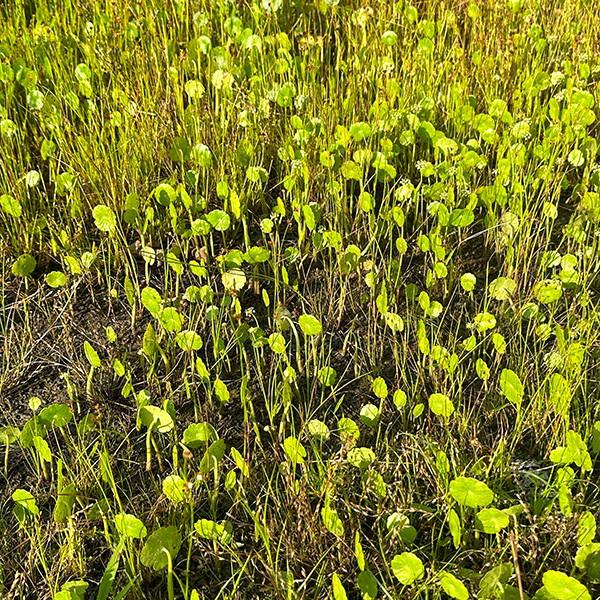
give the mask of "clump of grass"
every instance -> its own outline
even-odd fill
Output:
[[[0,594],[9,598],[185,598],[445,598],[587,600],[597,596],[600,574],[598,456],[600,452],[598,299],[600,194],[598,151],[599,16],[582,0],[549,7],[519,0],[502,3],[401,2],[189,2],[124,4],[38,0],[2,6],[0,44],[0,445],[3,499],[0,515]]]

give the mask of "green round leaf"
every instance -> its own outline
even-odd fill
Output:
[[[396,45],[397,41],[398,36],[397,35],[394,31],[388,30],[382,34],[381,40],[384,45],[391,46]]]
[[[462,582],[452,574],[446,571],[440,571],[437,576],[441,587],[448,596],[456,600],[468,600],[469,596],[468,590]]]
[[[357,142],[371,136],[372,132],[371,126],[366,122],[356,122],[351,125],[349,130],[350,134]]]
[[[105,205],[99,204],[93,210],[93,215],[95,224],[98,229],[104,232],[111,233],[115,228],[117,223],[115,214],[111,208]]]
[[[64,592],[68,594],[68,595],[64,597],[64,600],[85,600],[86,592],[89,586],[87,582],[79,580],[65,582],[62,586],[60,594]],[[58,600],[56,599],[62,600],[58,595],[53,596],[53,600]]]
[[[176,201],[177,197],[177,194],[175,190],[170,184],[166,183],[161,183],[153,190],[152,194],[158,203],[164,206],[168,206]]]
[[[501,373],[499,381],[501,390],[504,396],[514,405],[518,406],[522,403],[524,392],[524,388],[517,374],[513,371],[509,369],[503,369]]]
[[[359,429],[356,423],[352,419],[345,417],[343,417],[338,420],[338,428],[340,436],[343,441],[352,440],[358,440],[360,435]]]
[[[337,536],[344,536],[344,526],[336,510],[328,505],[328,502],[321,508],[321,518],[323,523],[327,530]]]
[[[407,401],[407,394],[403,390],[399,389],[394,392],[393,397],[393,402],[397,409],[401,409],[406,405]]]
[[[381,414],[379,409],[375,404],[368,403],[361,408],[360,415],[360,420],[366,425],[370,427],[376,427],[379,421]]]
[[[476,278],[474,274],[470,273],[466,273],[461,276],[460,283],[462,288],[466,291],[470,292],[475,288],[476,282]]]
[[[214,382],[213,387],[215,394],[221,403],[225,403],[229,401],[230,397],[230,393],[225,383],[221,379],[217,378]]]
[[[16,260],[13,264],[11,270],[14,275],[20,277],[27,277],[31,275],[35,269],[37,264],[35,258],[29,254],[21,254]]]
[[[537,300],[542,304],[550,304],[557,301],[562,295],[562,288],[560,283],[554,280],[544,280],[537,283],[534,287],[534,293]]]
[[[159,320],[165,329],[170,332],[180,332],[183,325],[183,319],[182,315],[178,312],[176,308],[172,307],[167,307],[160,312]]]
[[[196,144],[191,148],[190,155],[191,159],[199,166],[205,168],[210,167],[213,161],[213,157],[209,147],[203,144]]]
[[[32,494],[26,490],[22,489],[17,489],[13,492],[12,497],[13,501],[20,507],[35,516],[39,514],[39,509],[37,505],[36,501]]]
[[[495,316],[488,312],[483,312],[477,314],[474,319],[475,326],[479,332],[484,332],[491,329],[495,327],[497,322]]]
[[[281,87],[277,93],[276,97],[276,101],[279,106],[286,108],[292,106],[295,93],[295,87],[290,83],[286,83]]]
[[[320,322],[317,318],[312,315],[308,314],[304,314],[299,317],[298,323],[304,335],[309,336],[319,335],[322,331],[322,326]]]
[[[477,513],[476,518],[476,525],[478,529],[488,534],[494,534],[498,533],[509,525],[509,517],[507,513],[495,508],[484,508]]]
[[[348,452],[347,461],[356,468],[365,469],[372,463],[377,460],[377,457],[371,448],[365,447],[357,447],[352,449]]]
[[[190,330],[186,330],[188,331],[183,331],[177,334],[175,338],[176,342],[181,349],[188,352],[195,351],[201,349],[203,345],[203,341],[201,336],[197,332]]]
[[[488,290],[490,295],[497,300],[507,300],[512,296],[516,289],[516,282],[512,279],[504,277],[498,277],[488,285]]]
[[[47,274],[45,278],[46,283],[51,287],[55,288],[63,286],[67,283],[67,277],[63,272],[59,271],[52,271]]]
[[[11,426],[0,427],[0,444],[6,445],[10,445],[19,440],[20,435],[20,431],[17,427]]]
[[[492,598],[500,588],[506,585],[514,570],[512,563],[502,563],[486,572],[480,580],[479,587],[480,595],[485,598]]]
[[[183,436],[183,443],[190,448],[195,448],[199,447],[203,444],[211,442],[217,439],[217,432],[213,426],[206,422],[195,423],[188,426],[185,430]]]
[[[90,69],[88,65],[84,63],[79,63],[75,69],[75,76],[79,82],[86,82],[90,79],[92,74]]]
[[[326,366],[320,369],[317,375],[318,379],[323,386],[330,387],[336,384],[337,378],[337,372],[332,367]]]
[[[428,402],[430,410],[435,414],[447,418],[451,416],[455,410],[452,401],[444,394],[435,393],[430,395]]]
[[[377,580],[373,574],[370,570],[364,570],[359,573],[357,580],[357,584],[362,594],[363,600],[370,600],[376,598],[378,593],[378,587]]]
[[[4,212],[18,219],[22,214],[22,207],[20,203],[17,199],[12,196],[8,194],[4,194],[0,196],[0,206]]]
[[[582,546],[592,542],[596,536],[596,520],[592,512],[586,511],[580,515],[578,525],[578,531],[577,540],[579,545]]]
[[[165,433],[173,429],[174,425],[173,421],[168,412],[154,405],[148,405],[140,407],[139,411],[139,416],[140,420],[143,425],[161,433]]]
[[[454,226],[460,228],[466,227],[471,224],[474,220],[474,214],[472,210],[467,208],[461,209],[455,209],[450,213],[448,222],[450,226]]]
[[[223,285],[226,291],[230,291],[237,292],[241,290],[245,286],[246,282],[246,276],[243,270],[238,268],[234,268],[227,271],[222,274],[221,277]]]
[[[340,578],[338,574],[334,573],[332,576],[332,591],[334,600],[347,600],[347,595]]]
[[[489,505],[494,500],[494,494],[486,484],[474,478],[461,476],[453,480],[450,484],[450,495],[461,505],[473,508],[477,508]]]
[[[271,255],[271,251],[265,247],[254,246],[249,249],[244,255],[245,260],[250,264],[263,263],[270,259]]]
[[[36,170],[29,170],[26,175],[25,180],[28,187],[33,188],[37,186],[41,180],[41,174]]]
[[[425,571],[422,561],[414,554],[410,552],[404,552],[399,555],[395,555],[392,560],[391,563],[392,572],[403,585],[411,585],[416,581],[424,577]]]
[[[574,167],[578,167],[582,166],[585,162],[585,158],[583,152],[578,149],[574,149],[569,153],[568,158],[569,163]]]
[[[223,210],[215,209],[206,215],[206,219],[215,230],[220,231],[226,231],[230,226],[231,220],[229,214]]]
[[[84,352],[89,363],[93,368],[101,368],[101,361],[96,351],[88,341],[84,341],[83,348],[84,348]]]
[[[578,568],[585,571],[586,576],[591,580],[589,581],[600,582],[600,543],[589,543],[579,548],[575,558],[575,563]]]
[[[218,439],[209,446],[205,452],[198,468],[199,472],[203,474],[211,471],[215,469],[223,458],[226,450],[226,445],[224,439]]]
[[[169,500],[175,504],[179,503],[185,500],[185,494],[186,480],[177,475],[170,475],[165,478],[162,483],[162,491]]]
[[[195,523],[194,527],[199,536],[203,538],[218,541],[223,544],[228,544],[231,540],[232,525],[229,521],[224,521],[221,523],[206,519],[201,519]]]
[[[378,398],[383,399],[387,398],[388,394],[388,389],[387,385],[385,381],[382,377],[378,377],[373,380],[371,388],[373,392]]]
[[[136,538],[141,539],[147,535],[147,530],[143,522],[133,515],[125,513],[119,513],[115,515],[114,520],[115,526],[120,535],[124,537]]]
[[[67,425],[71,420],[73,416],[73,411],[67,404],[52,404],[41,410],[38,416],[39,419],[49,426],[62,428]]]
[[[284,440],[284,449],[287,456],[290,461],[297,464],[303,463],[307,455],[306,449],[304,447],[295,437],[291,436]]]
[[[147,310],[154,316],[157,316],[161,310],[162,298],[158,292],[154,288],[148,287],[142,288],[141,297],[142,303]]]
[[[51,451],[49,445],[46,440],[41,437],[37,435],[33,435],[33,444],[39,455],[43,460],[47,462],[51,462],[52,457]]]
[[[182,542],[181,536],[177,527],[173,526],[162,527],[153,532],[147,539],[142,549],[140,557],[142,564],[157,571],[166,568],[168,564],[167,552],[172,560],[176,557],[180,549]]]
[[[205,90],[204,86],[201,81],[195,80],[190,80],[185,83],[185,90],[187,94],[190,98],[196,99],[200,98],[205,95]]]
[[[324,442],[328,440],[330,436],[330,431],[327,425],[323,422],[317,419],[311,419],[307,424],[307,429],[310,436],[320,441]],[[0,431],[0,442],[1,440],[1,430]]]
[[[28,92],[26,96],[26,100],[27,106],[33,110],[41,110],[44,105],[44,94],[40,90],[34,89]]]
[[[556,600],[591,600],[592,597],[586,587],[576,579],[558,571],[550,570],[545,572],[542,579],[545,588],[552,598]]]
[[[272,333],[268,338],[268,343],[273,352],[277,354],[281,354],[285,353],[286,349],[286,342],[284,336],[280,333]]]

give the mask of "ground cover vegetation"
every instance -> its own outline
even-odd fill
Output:
[[[600,596],[600,540],[596,531],[600,500],[600,355],[599,270],[600,173],[598,150],[600,15],[588,0],[378,0],[139,0],[17,0],[0,4],[0,597],[14,599],[322,599],[591,600]]]

